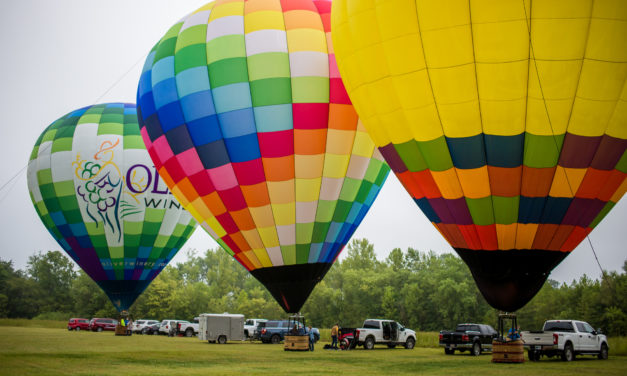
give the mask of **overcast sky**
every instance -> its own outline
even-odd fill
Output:
[[[24,268],[28,257],[36,252],[60,249],[39,219],[31,203],[28,193],[25,170],[31,150],[38,136],[53,121],[71,111],[87,105],[106,102],[135,102],[136,87],[144,60],[149,50],[171,26],[188,13],[203,5],[206,1],[129,0],[125,1],[66,0],[48,1],[21,0],[0,2],[0,43],[3,52],[0,63],[0,188],[17,174],[16,178],[0,190],[0,259],[13,261],[16,268]],[[413,202],[394,176],[390,174],[385,186],[353,238],[367,238],[373,243],[379,258],[383,260],[394,247],[430,250],[440,253],[453,251]],[[627,204],[624,198],[590,235],[601,265],[608,270],[620,270],[627,257]],[[584,274],[596,278],[601,275],[587,240],[553,271],[550,278],[568,282]],[[184,261],[187,249],[200,252],[218,245],[200,227],[172,262]]]

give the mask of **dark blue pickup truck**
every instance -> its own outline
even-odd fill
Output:
[[[284,338],[292,328],[289,328],[289,324],[288,320],[270,320],[265,323],[265,327],[261,328],[260,327],[259,338],[263,343],[268,343],[277,344],[284,340]],[[315,336],[315,341],[319,340],[320,336],[319,332],[317,328],[311,328]],[[302,327],[302,323],[298,329],[300,332],[305,333],[307,329]]]
[[[288,320],[282,320],[274,321],[272,320],[265,323],[265,328],[262,329],[259,335],[259,339],[264,343],[271,343],[275,344],[279,343],[283,341],[284,337],[288,332],[290,328],[288,328]]]

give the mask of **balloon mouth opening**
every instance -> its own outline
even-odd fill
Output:
[[[120,312],[128,310],[138,297],[148,286],[153,281],[149,280],[129,280],[111,281],[104,280],[95,282],[101,287],[117,310]]]
[[[553,268],[559,264],[569,253],[565,252],[533,249],[518,249],[487,251],[456,248],[456,251],[468,266],[480,291],[488,303],[496,309],[507,312],[514,312],[521,308],[531,300],[543,286]]]
[[[314,263],[310,264],[302,264],[278,266],[256,269],[249,272],[265,286],[286,313],[298,313],[315,287],[322,279],[326,274],[332,265],[332,263]]]

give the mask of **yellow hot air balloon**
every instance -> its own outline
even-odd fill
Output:
[[[468,264],[479,287],[490,305],[511,312],[523,306],[535,295],[550,273],[592,230],[627,190],[627,87],[627,2],[620,0],[591,1],[521,0],[422,1],[406,0],[334,0],[332,14],[333,39],[339,69],[349,95],[363,123],[399,179],[428,218]]]

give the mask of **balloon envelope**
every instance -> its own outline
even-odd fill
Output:
[[[47,127],[37,141],[30,157],[27,176],[30,195],[37,212],[47,229],[68,254],[107,294],[118,310],[127,310],[141,293],[175,255],[194,230],[197,224],[168,191],[166,186],[161,182],[143,143],[137,122],[136,106],[132,104],[111,103],[89,106],[69,113]]]
[[[359,121],[341,82],[330,43],[330,1],[219,1],[203,6],[172,27],[148,56],[138,87],[138,104],[141,131],[150,154],[161,175],[174,194],[218,243],[266,286],[286,312],[298,312],[312,290],[326,273],[369,209],[390,170]]]
[[[342,76],[351,100],[378,148],[416,203],[468,265],[484,297],[495,308],[511,312],[523,306],[536,294],[554,267],[586,237],[626,191],[627,149],[627,4],[623,1],[570,1],[561,5],[552,1],[452,1],[442,2],[414,1],[336,0],[333,4],[333,39]]]

